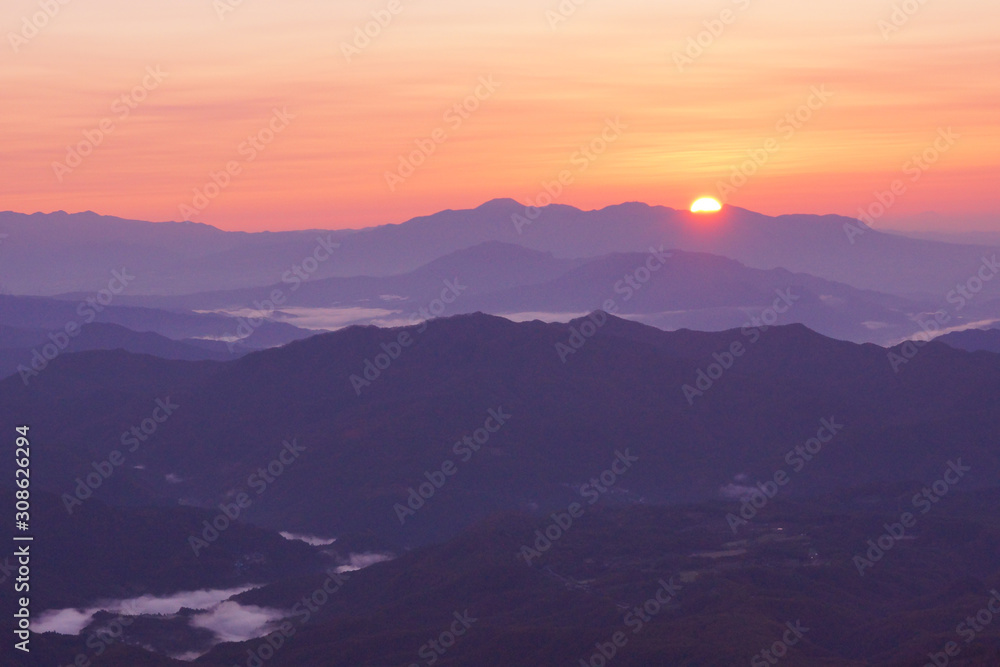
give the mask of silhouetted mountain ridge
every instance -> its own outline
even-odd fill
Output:
[[[1000,358],[985,359],[938,344],[926,345],[896,373],[884,348],[831,340],[798,325],[711,333],[662,331],[598,313],[568,324],[518,323],[480,314],[458,316],[402,329],[356,327],[314,337],[224,363],[169,361],[119,352],[91,352],[62,356],[26,390],[15,377],[0,382],[5,398],[0,419],[33,421],[45,446],[33,461],[42,484],[57,494],[118,446],[120,434],[149,415],[156,399],[168,398],[181,406],[137,457],[144,470],[122,469],[103,491],[121,503],[181,501],[208,509],[247,484],[248,475],[280,454],[283,442],[294,437],[307,450],[247,513],[250,520],[273,529],[329,535],[366,532],[399,546],[438,541],[496,510],[565,505],[579,486],[609,466],[626,448],[644,461],[617,487],[616,502],[682,502],[717,497],[737,476],[763,480],[787,465],[785,454],[815,435],[824,419],[845,425],[819,464],[804,469],[792,492],[816,493],[871,481],[930,479],[955,456],[974,462],[977,471],[968,486],[987,484],[999,467],[991,435],[1000,424],[990,398],[1000,391]],[[462,463],[461,470],[421,511],[401,524],[395,508],[448,459]],[[511,416],[478,452],[469,453],[455,444],[482,427],[492,412]],[[737,343],[743,354],[728,358]]]

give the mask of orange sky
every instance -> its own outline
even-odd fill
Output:
[[[732,0],[655,2],[584,0],[571,16],[559,15],[559,0],[337,0],[60,0],[45,0],[54,16],[41,15],[39,0],[6,0],[1,10],[0,209],[20,211],[84,210],[148,220],[194,219],[228,229],[338,228],[396,222],[446,208],[467,208],[499,196],[533,201],[548,181],[567,179],[557,201],[589,209],[632,200],[683,208],[700,194],[715,194],[754,153],[762,163],[728,197],[729,203],[766,213],[855,213],[901,177],[907,185],[888,217],[937,210],[960,220],[1000,213],[1000,80],[1000,5],[993,0],[909,0],[919,11],[892,19],[894,3],[878,0]],[[348,59],[342,49],[372,17],[378,11],[387,25]],[[419,140],[434,149],[410,175],[386,180]],[[943,151],[930,150],[943,127],[959,137]],[[927,149],[935,162],[915,173],[907,162]],[[676,57],[699,37],[703,45],[680,60]],[[466,112],[448,111],[477,93]],[[816,88],[830,92],[829,99],[810,98]],[[592,141],[600,156],[579,152]],[[276,108],[295,117],[272,120]],[[245,141],[261,132],[257,149]],[[214,190],[211,173],[226,186]],[[207,186],[213,199],[196,198]],[[795,126],[782,119],[799,112]]]

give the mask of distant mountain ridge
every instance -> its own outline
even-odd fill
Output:
[[[366,306],[371,307],[395,307],[394,300],[404,301],[406,306],[424,305],[440,294],[443,281],[457,279],[467,286],[462,293],[464,297],[539,283],[556,278],[585,263],[585,259],[557,259],[551,253],[532,250],[519,245],[497,242],[487,242],[450,253],[412,271],[390,276],[366,276],[319,278],[301,283],[289,297],[289,304],[298,307]],[[276,284],[237,290],[216,290],[177,296],[122,296],[119,303],[159,308],[192,310],[207,309],[243,308],[284,285]]]
[[[953,332],[940,336],[936,340],[956,348],[972,352],[979,351],[986,351],[994,353],[1000,353],[1000,329],[970,329]]]
[[[153,332],[175,341],[183,341],[214,353],[227,346],[218,342],[254,333],[244,344],[236,345],[233,349],[259,349],[306,337],[313,333],[285,323],[265,321],[255,327],[241,322],[239,318],[220,314],[176,311],[118,305],[112,299],[110,305],[101,305],[94,300],[90,301],[0,295],[0,322],[13,330],[8,334],[12,339],[25,341],[51,335],[59,337],[69,329],[75,330],[74,340],[81,335],[80,328],[90,324],[117,325],[134,333]],[[90,330],[91,342],[79,348],[109,349],[96,338],[101,337],[123,338],[125,332],[107,327],[98,327]],[[35,330],[35,334],[25,334],[23,330]],[[141,338],[135,334],[132,340]],[[22,333],[14,334],[15,329]]]
[[[72,337],[59,330],[53,331],[42,329],[20,329],[0,325],[0,378],[19,373],[19,368],[28,369],[28,378],[32,377],[30,371],[43,363],[47,365],[49,355],[56,349],[60,354],[98,350],[122,350],[137,354],[146,354],[165,359],[198,361],[203,360],[229,361],[249,350],[241,345],[231,352],[224,343],[215,341],[199,341],[192,343],[173,340],[152,332],[136,332],[121,326],[113,324],[95,322],[90,324],[83,324],[76,335]]]
[[[731,206],[710,217],[664,207],[631,202],[588,212],[557,203],[536,211],[510,199],[497,199],[471,210],[441,212],[402,223],[356,230],[261,233],[226,232],[194,223],[147,223],[87,214],[33,214],[0,213],[0,232],[8,235],[0,249],[0,282],[12,293],[47,295],[100,289],[113,269],[125,267],[138,272],[130,293],[172,295],[275,284],[308,264],[313,270],[307,278],[393,275],[408,272],[455,251],[495,240],[574,259],[618,252],[645,252],[651,246],[717,254],[759,269],[783,268],[866,289],[898,294],[943,295],[975,274],[984,257],[997,251],[995,247],[954,244],[908,238],[867,228],[855,220],[838,216],[792,215],[769,217]],[[1000,294],[997,282],[987,285],[988,294]]]
[[[405,321],[409,315],[425,310],[453,283],[457,292],[447,305],[447,315],[475,312],[565,320],[603,306],[611,298],[617,313],[669,330],[684,328],[713,331],[739,327],[767,310],[782,293],[795,305],[782,315],[781,324],[800,322],[825,335],[860,342],[887,344],[922,331],[911,315],[925,311],[933,305],[852,287],[782,269],[762,270],[749,268],[736,261],[712,255],[654,248],[643,253],[620,253],[575,260],[557,259],[550,253],[531,250],[518,245],[492,241],[449,254],[409,273],[386,277],[325,278],[303,283],[287,302],[298,308],[339,309],[347,323],[367,323],[381,310]],[[170,297],[121,296],[119,303],[169,309],[211,310],[244,308],[282,285]],[[296,323],[294,315],[284,321]]]

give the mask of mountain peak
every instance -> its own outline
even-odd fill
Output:
[[[502,210],[504,211],[509,210],[522,209],[526,206],[511,198],[495,198],[482,204],[475,209],[479,211]]]

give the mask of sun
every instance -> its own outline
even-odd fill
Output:
[[[703,197],[696,200],[691,206],[690,211],[694,213],[712,213],[720,211],[722,207],[721,203],[713,197]]]

